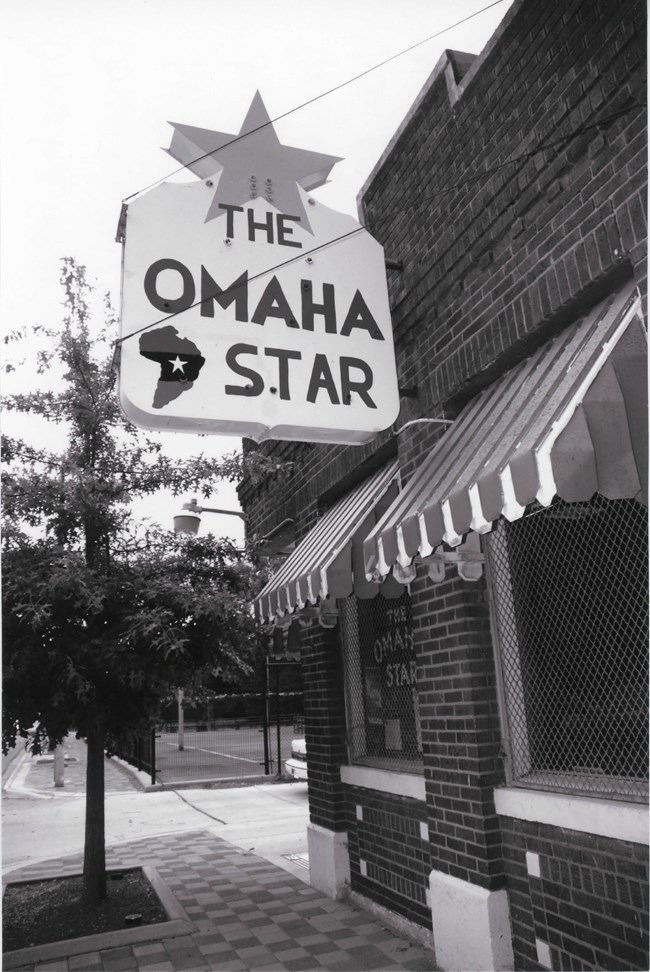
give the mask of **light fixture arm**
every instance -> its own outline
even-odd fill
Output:
[[[213,508],[199,505],[195,498],[190,501],[183,504],[182,509],[190,511],[199,514],[205,512],[212,512],[220,514],[237,516],[243,520],[247,519],[246,518],[245,514],[241,511],[221,509],[222,508]]]

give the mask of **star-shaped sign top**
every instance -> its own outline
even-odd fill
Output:
[[[203,179],[221,172],[217,191],[207,212],[206,221],[225,215],[219,204],[240,205],[253,199],[261,198],[283,213],[300,217],[302,225],[311,232],[307,215],[297,185],[308,191],[324,184],[333,166],[341,158],[283,145],[278,138],[258,90],[254,97],[238,135],[173,123],[174,133],[168,152],[175,159]]]

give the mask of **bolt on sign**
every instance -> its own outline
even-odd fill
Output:
[[[397,419],[399,400],[383,249],[355,219],[321,205],[309,192],[323,184],[338,158],[281,144],[257,92],[238,136],[175,123],[169,154],[197,175],[201,181],[164,183],[131,199],[123,208],[120,230],[123,248],[120,396],[123,409],[132,422],[147,428],[250,437],[255,440],[278,439],[354,444],[367,442]]]

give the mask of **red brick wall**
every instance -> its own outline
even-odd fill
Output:
[[[364,788],[346,786],[345,791],[347,806],[347,822],[352,888],[384,906],[425,927],[431,929],[431,915],[426,896],[430,866],[428,843],[422,839],[420,824],[426,822],[426,805],[422,802],[394,795],[380,794]],[[362,874],[360,860],[366,863],[366,875]],[[357,814],[357,807],[361,807],[361,820]]]
[[[528,0],[515,5],[514,17],[453,108],[443,75],[435,82],[365,194],[363,209],[372,233],[384,244],[387,257],[400,260],[404,270],[388,272],[401,388],[418,388],[418,399],[403,399],[400,420],[454,411],[474,393],[601,298],[621,280],[634,276],[646,294],[646,155],[645,74],[644,5],[636,0]],[[252,531],[264,532],[292,507],[301,519],[311,503],[366,461],[391,437],[388,431],[368,446],[352,448],[283,443],[266,444],[264,451],[296,463],[292,473],[262,487],[242,484],[242,501],[251,514]],[[399,437],[399,452],[406,475],[441,432],[438,427],[416,426]]]
[[[526,969],[538,969],[535,936],[550,944],[553,968],[596,969],[648,969],[648,864],[647,847],[509,818],[502,820],[504,849],[514,935],[516,967]],[[529,876],[526,867],[526,850],[540,855],[540,877]]]
[[[388,273],[400,388],[417,389],[417,397],[404,397],[398,426],[421,416],[454,417],[466,400],[621,284],[632,277],[646,295],[646,156],[645,3],[627,0],[516,0],[497,38],[476,70],[458,58],[456,78],[465,89],[452,105],[443,71],[419,102],[400,137],[366,188],[363,209],[372,233],[383,243],[387,258],[401,262],[403,270]],[[450,572],[444,584],[434,588],[425,578],[412,585],[432,866],[493,889],[516,877],[507,826],[505,852],[493,804],[493,786],[502,780],[494,670],[484,586],[464,583]],[[240,495],[254,530],[265,532],[287,515],[296,517],[299,539],[313,525],[321,498],[352,485],[382,449],[396,443],[403,477],[408,478],[444,430],[438,425],[415,425],[395,436],[389,430],[365,447],[268,444],[263,451],[295,461],[294,469],[259,486],[244,483]],[[304,653],[308,745],[313,741],[314,776],[310,783],[313,820],[336,829],[351,825],[350,811],[334,780],[343,705],[323,646]],[[514,925],[519,967],[531,968],[530,928],[539,921],[532,898],[514,890]],[[625,930],[618,939],[612,930],[609,938],[638,951],[624,953],[617,943],[608,954],[637,961],[641,945]],[[575,885],[560,875],[554,879],[558,900],[574,901]],[[566,960],[570,967],[594,967],[577,949]],[[376,882],[369,882],[367,893],[382,898]],[[555,842],[549,860],[565,851]]]
[[[333,831],[346,830],[346,812],[343,788],[340,778],[340,765],[346,761],[345,739],[346,735],[342,661],[337,628],[327,630],[314,625],[301,637],[301,657],[303,672],[305,731],[308,759],[308,791],[311,822]]]
[[[415,643],[418,647],[418,693],[428,799],[431,867],[488,888],[503,886],[503,868],[498,823],[492,797],[493,787],[504,782],[494,664],[484,583],[467,583],[458,578],[455,569],[448,568],[445,581],[433,587],[424,576],[413,585],[412,592]]]
[[[634,274],[645,293],[646,185],[645,112],[636,106],[645,102],[645,40],[638,24],[644,8],[632,2],[524,2],[454,108],[450,108],[445,77],[440,75],[366,193],[363,208],[372,231],[385,245],[387,256],[403,262],[403,273],[390,273],[394,326],[400,350],[400,384],[416,382],[420,390],[420,404],[432,409],[467,396],[566,323],[624,277]]]

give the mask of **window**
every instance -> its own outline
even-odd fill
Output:
[[[523,519],[509,523],[501,519],[487,539],[495,632],[501,677],[509,777],[514,784],[618,798],[645,799],[648,786],[648,570],[646,509],[634,500],[610,500],[598,496],[586,503],[566,503],[558,499],[549,507],[532,506]]]
[[[410,595],[405,591],[399,598],[389,599],[380,594],[367,601],[353,595],[339,602],[345,662],[349,756],[351,762],[407,772],[422,772],[422,747],[417,706],[417,679],[412,627]]]

